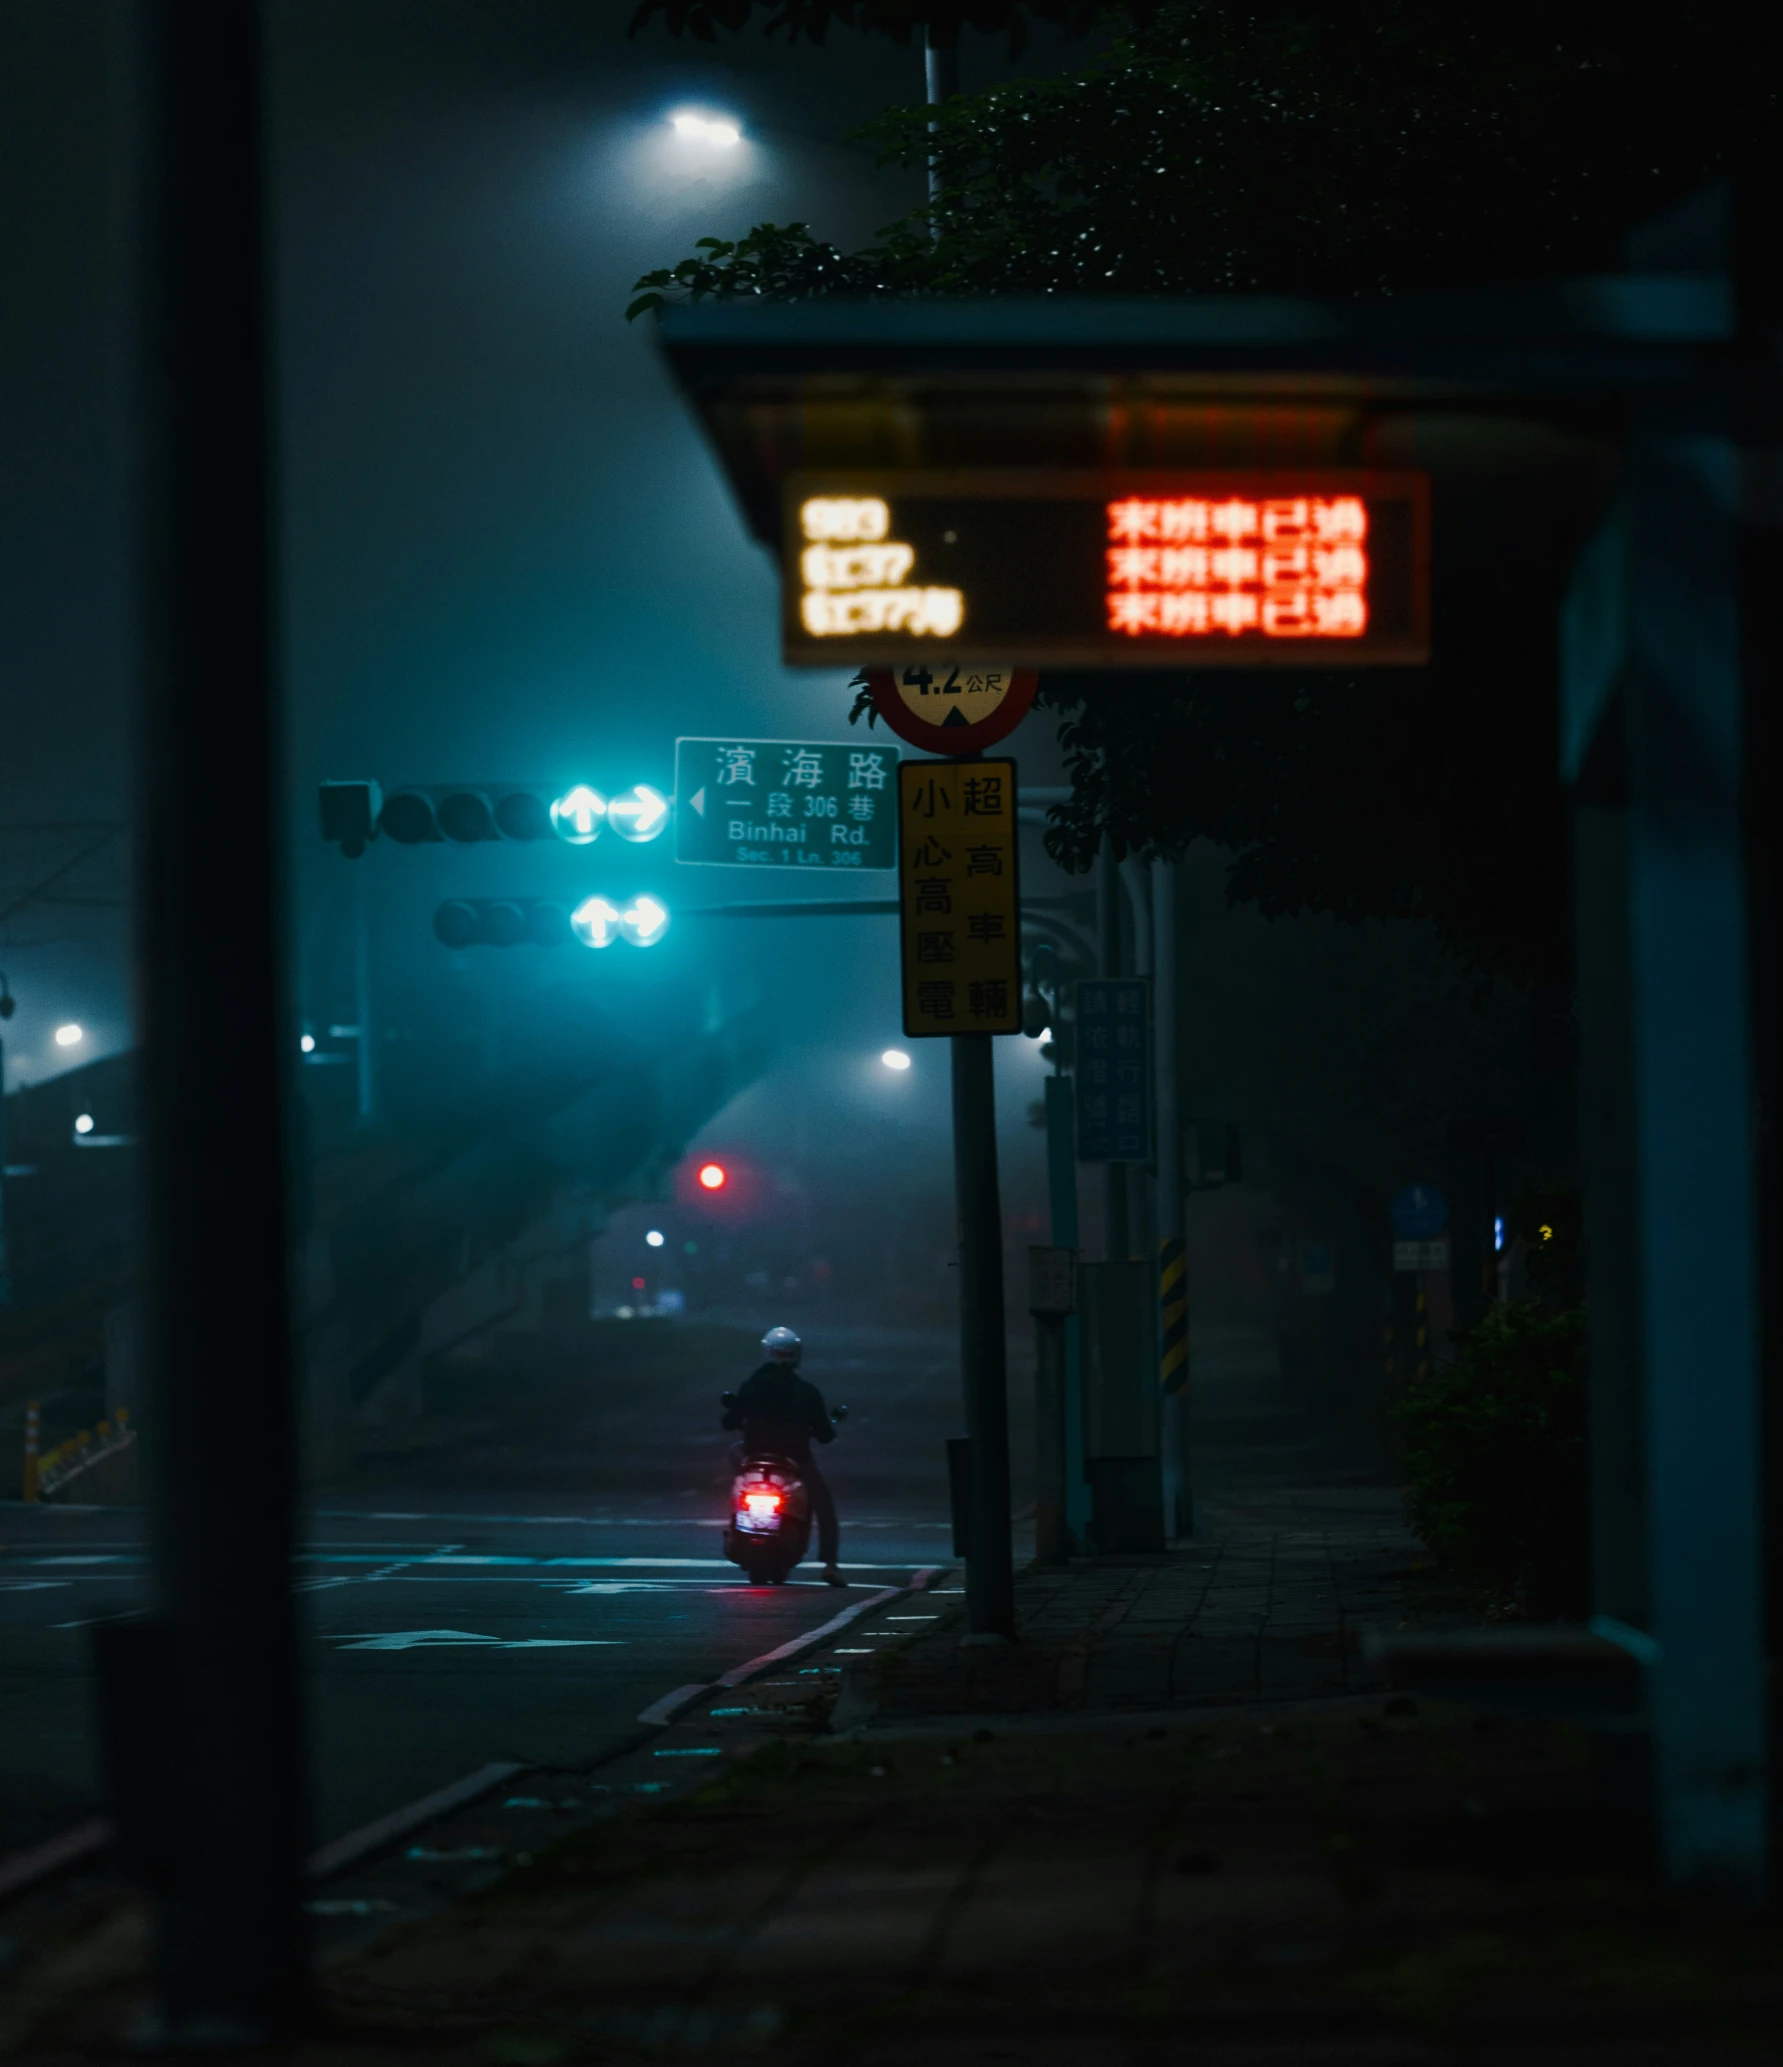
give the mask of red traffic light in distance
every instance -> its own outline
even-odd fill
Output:
[[[701,1189],[709,1193],[721,1191],[728,1183],[728,1174],[722,1164],[710,1161],[701,1165],[697,1173],[697,1181]]]

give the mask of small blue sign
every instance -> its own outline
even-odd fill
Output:
[[[1151,1158],[1153,1134],[1150,999],[1148,978],[1082,980],[1075,985],[1076,1015],[1078,1159],[1085,1162],[1144,1162]]]
[[[1449,1209],[1445,1197],[1432,1185],[1414,1184],[1403,1188],[1392,1200],[1391,1213],[1394,1236],[1401,1240],[1427,1240],[1440,1234],[1447,1227]]]

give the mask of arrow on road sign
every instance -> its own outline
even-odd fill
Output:
[[[689,799],[691,809],[697,814],[703,818],[705,814],[705,790],[703,786]]]

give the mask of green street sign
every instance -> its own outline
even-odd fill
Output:
[[[686,864],[891,870],[896,864],[897,829],[896,792],[897,747],[879,741],[845,744],[726,738],[676,740],[676,859]]]

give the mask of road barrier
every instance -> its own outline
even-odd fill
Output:
[[[38,1434],[38,1411],[35,1402],[27,1409],[24,1499],[31,1500],[52,1497],[82,1473],[134,1443],[138,1437],[126,1408],[119,1408],[114,1419],[99,1422],[95,1430],[78,1432],[39,1457],[37,1452]]]

